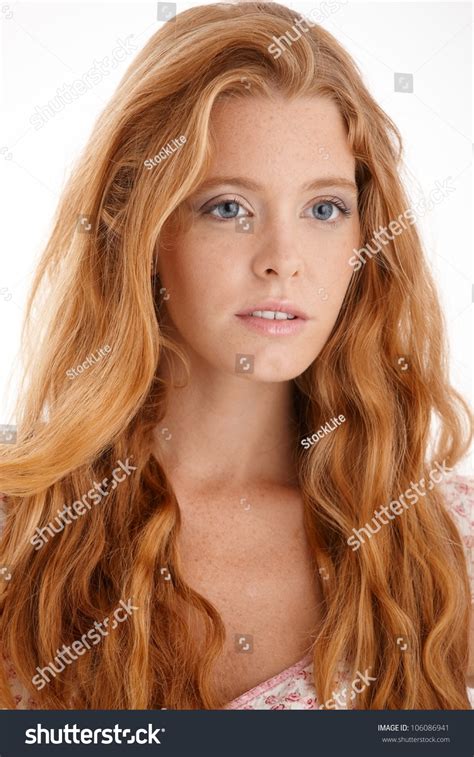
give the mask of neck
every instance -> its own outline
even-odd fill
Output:
[[[167,380],[169,386],[165,416],[155,430],[156,456],[169,476],[198,485],[250,485],[255,484],[296,485],[295,454],[298,443],[296,425],[293,415],[293,398],[294,386],[292,381],[266,383],[253,381],[238,375],[227,375],[196,356],[192,356],[189,382],[185,383],[185,375],[175,364],[173,369],[174,383],[166,364],[161,368],[160,377]]]

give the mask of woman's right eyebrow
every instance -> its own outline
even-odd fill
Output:
[[[212,187],[224,184],[229,184],[238,185],[244,188],[254,191],[261,191],[265,188],[256,182],[246,177],[220,176],[215,177],[211,177],[202,182],[196,191],[201,192]],[[304,184],[301,188],[304,191],[318,189],[325,187],[338,187],[352,190],[357,193],[358,189],[354,181],[348,177],[326,176]]]

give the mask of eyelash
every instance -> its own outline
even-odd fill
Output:
[[[310,208],[322,204],[332,204],[340,210],[344,217],[350,217],[352,213],[339,198],[333,197],[329,197],[320,199],[316,202],[309,206]],[[211,215],[211,212],[222,205],[233,203],[237,204],[241,208],[245,209],[241,202],[235,197],[229,197],[221,200],[208,207],[201,211],[203,215]],[[215,220],[219,222],[233,221],[241,216],[235,216],[231,218],[220,218],[217,216],[210,216]],[[327,225],[337,223],[338,219],[326,221],[322,219],[313,218],[313,220],[318,221],[318,220]]]

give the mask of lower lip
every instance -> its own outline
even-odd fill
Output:
[[[283,320],[269,319],[247,315],[238,315],[237,317],[249,328],[260,333],[269,335],[278,336],[293,335],[299,333],[304,327],[306,319],[299,318]]]

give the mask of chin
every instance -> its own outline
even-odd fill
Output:
[[[263,358],[257,363],[257,356],[253,365],[253,371],[245,372],[235,371],[237,375],[249,381],[269,383],[286,382],[294,379],[306,370],[308,366],[306,362],[301,364],[274,358],[271,359]]]

